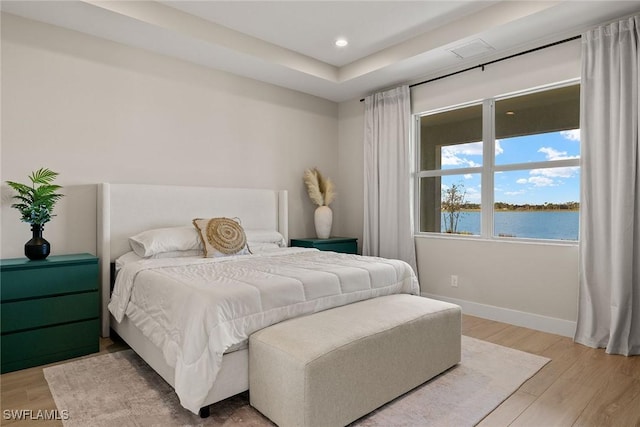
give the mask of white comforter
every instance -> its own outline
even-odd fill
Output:
[[[166,362],[175,369],[175,390],[185,408],[197,413],[212,386],[220,367],[224,351],[243,343],[253,332],[286,319],[374,297],[396,293],[419,293],[417,278],[409,265],[402,261],[318,251],[313,249],[287,248],[269,254],[236,256],[221,258],[186,258],[148,259],[127,264],[118,274],[109,309],[119,323],[125,315],[157,346],[162,349]]]

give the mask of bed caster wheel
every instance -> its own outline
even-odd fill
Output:
[[[200,418],[208,418],[210,415],[210,406],[208,406],[200,408],[199,413]]]

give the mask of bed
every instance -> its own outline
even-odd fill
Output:
[[[206,258],[202,256],[133,258],[133,262],[123,263],[112,292],[113,265],[117,260],[128,259],[131,254],[130,238],[150,230],[171,229],[190,226],[193,219],[220,217],[238,219],[246,233],[248,241],[257,236],[278,234],[284,243],[288,241],[287,192],[273,190],[121,184],[100,184],[99,189],[98,254],[100,258],[102,291],[102,336],[108,336],[111,328],[139,355],[174,388],[184,407],[205,417],[209,405],[244,391],[249,388],[247,338],[253,332],[283,320],[370,298],[396,293],[419,294],[417,279],[409,266],[401,261],[326,252],[303,248],[276,248],[270,243],[249,253],[239,253],[223,257]]]

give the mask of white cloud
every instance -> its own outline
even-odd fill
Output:
[[[454,166],[475,167],[479,167],[482,165],[463,156],[473,156],[482,155],[482,142],[477,143],[461,144],[442,147],[441,154],[441,161],[443,166]]]
[[[470,143],[453,145],[447,146],[442,148],[443,152],[446,150],[450,153],[458,155],[458,154],[463,155],[482,155],[483,151],[482,142],[476,142]]]
[[[495,154],[496,156],[503,153],[504,151],[500,144],[501,141],[497,139],[495,142]]]
[[[532,177],[519,179],[515,182],[518,184],[531,184],[536,187],[542,187],[555,186],[557,185],[553,179],[543,176],[530,176]]]
[[[576,130],[562,131],[560,132],[561,136],[566,139],[572,141],[580,141],[580,129],[574,129]]]
[[[557,168],[534,169],[529,172],[530,176],[529,178],[521,178],[515,181],[519,184],[523,185],[527,184],[531,184],[535,187],[545,187],[556,186],[563,183],[556,179],[575,177],[580,167],[559,167]]]
[[[555,186],[554,180],[553,179],[542,176],[533,176],[528,179],[528,182],[532,184],[537,187]]]
[[[473,179],[473,175],[471,174],[465,174],[464,177],[465,179],[470,180],[468,179]]]
[[[549,147],[542,147],[537,151],[544,153],[546,156],[547,160],[559,160],[574,159],[578,159],[580,156],[568,156],[566,151],[559,151],[553,148]]]
[[[509,191],[504,193],[505,195],[509,195],[511,196],[524,194],[527,192],[524,190],[520,190],[518,191]]]
[[[574,177],[579,170],[579,167],[556,167],[558,168],[553,168],[537,169],[531,170],[530,173],[532,175],[542,176],[550,178],[569,178]]]
[[[473,167],[477,167],[482,166],[472,160],[454,155],[450,153],[446,153],[443,149],[441,162],[442,166],[454,166]]]
[[[470,202],[479,201],[481,197],[481,193],[480,189],[477,189],[473,187],[469,187],[466,189],[466,193],[465,197],[466,201]]]
[[[450,153],[445,149],[442,150],[441,164],[444,166],[446,165],[451,166],[456,166],[462,164],[462,159]]]

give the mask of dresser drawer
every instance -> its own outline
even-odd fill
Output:
[[[46,298],[42,298],[5,303],[1,307],[1,321],[0,325],[2,333],[6,333],[71,322],[96,318],[99,311],[99,295],[96,291],[77,294]]]
[[[2,335],[1,359],[2,373],[53,362],[92,353],[99,351],[99,319],[91,320],[21,332]]]
[[[3,269],[1,277],[2,282],[1,293],[1,300],[5,302],[35,297],[39,297],[94,290],[98,290],[98,266],[96,261],[91,263],[75,264],[36,268],[14,269]]]
[[[355,254],[357,250],[357,242],[340,242],[338,243],[325,243],[327,244],[320,243],[316,243],[315,247],[320,250],[325,251],[331,251],[345,253]]]
[[[315,248],[324,251],[331,251],[352,254],[357,254],[357,238],[343,237],[331,237],[327,239],[305,238],[291,240],[291,246],[298,247],[302,247]]]

